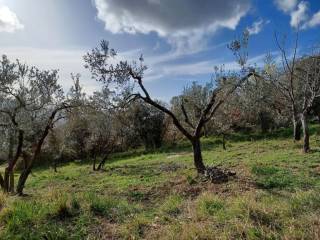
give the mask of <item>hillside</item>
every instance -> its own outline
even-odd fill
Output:
[[[34,169],[26,187],[27,196],[23,197],[1,195],[1,209],[0,215],[1,228],[0,239],[320,239],[320,155],[318,126],[312,126],[311,144],[314,150],[307,154],[301,153],[301,143],[292,144],[291,135],[285,131],[275,134],[279,137],[238,135],[228,141],[226,152],[222,148],[219,139],[209,138],[203,140],[203,151],[205,162],[209,165],[216,165],[236,171],[238,176],[226,183],[216,184],[205,182],[196,177],[192,162],[192,153],[189,144],[181,143],[177,148],[167,148],[155,153],[146,153],[139,151],[114,156],[105,166],[105,171],[94,172],[90,162],[76,162],[58,167],[58,174],[48,168]]]

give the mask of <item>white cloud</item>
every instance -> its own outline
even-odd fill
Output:
[[[11,33],[24,28],[24,27],[20,22],[16,14],[10,10],[7,6],[0,6],[0,32],[7,32]]]
[[[291,17],[290,25],[295,28],[299,28],[306,20],[307,22],[308,17],[307,13],[309,6],[308,8],[308,3],[304,1],[303,1],[298,4],[298,8],[294,11],[290,13]]]
[[[250,35],[254,35],[260,33],[265,25],[270,23],[270,21],[263,21],[262,19],[260,20],[259,20],[253,23],[252,26],[248,27],[247,29]]]
[[[303,28],[310,28],[315,27],[320,25],[320,11],[316,13],[315,13],[308,22],[304,24]]]
[[[107,30],[113,33],[128,33],[133,34],[138,33],[147,34],[153,32],[157,33],[161,37],[165,38],[174,46],[179,49],[191,48],[194,49],[203,47],[205,43],[204,39],[207,34],[211,34],[222,28],[235,29],[242,17],[249,11],[250,5],[250,0],[204,0],[200,1],[188,0],[101,0],[95,0],[95,4],[98,11],[98,18],[104,22]]]
[[[289,12],[295,9],[298,2],[298,0],[275,0],[275,3],[279,9],[285,12]]]
[[[311,16],[310,16],[308,12],[309,10],[309,2],[305,1],[301,1],[298,5],[298,0],[275,0],[275,4],[276,4],[278,8],[287,14],[290,15],[291,19],[290,21],[290,25],[294,28],[306,29],[316,27],[320,25],[320,11]]]
[[[198,76],[203,75],[211,75],[214,71],[214,66],[222,66],[223,64],[225,70],[229,71],[236,71],[240,70],[239,64],[233,59],[229,61],[225,59],[221,59],[215,58],[215,59],[197,62],[179,63],[171,62],[177,59],[177,56],[173,54],[166,54],[162,55],[153,57],[145,58],[146,63],[149,67],[145,75],[144,81],[151,82],[156,80],[178,78],[184,77],[183,78],[193,79]],[[265,54],[262,54],[249,59],[248,62],[249,65],[253,65],[262,66],[265,58]],[[216,49],[226,45],[226,43],[216,45]],[[186,55],[181,57],[184,58],[189,56]],[[277,55],[277,52],[271,53]],[[208,78],[203,80],[209,80]]]

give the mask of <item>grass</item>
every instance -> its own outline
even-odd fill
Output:
[[[260,135],[238,134],[229,137],[226,152],[220,144],[220,139],[210,138],[203,139],[203,154],[206,164],[222,166],[236,171],[238,176],[228,183],[214,184],[203,182],[197,178],[192,162],[192,155],[190,145],[184,141],[175,148],[166,147],[154,152],[145,152],[141,150],[118,154],[107,163],[105,171],[94,172],[89,162],[74,162],[58,167],[58,173],[54,173],[52,169],[42,167],[34,170],[26,186],[27,197],[8,196],[0,193],[0,239],[218,239],[320,239],[320,155],[318,126],[313,124],[311,140],[312,151],[306,155],[301,152],[301,143],[292,143],[289,130],[282,130],[276,134]]]

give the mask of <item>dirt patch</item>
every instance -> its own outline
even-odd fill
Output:
[[[221,183],[213,183],[210,181],[205,181],[199,177],[194,178],[194,181],[191,182],[186,176],[179,176],[171,180],[150,188],[145,188],[137,186],[129,190],[129,194],[126,193],[127,198],[131,201],[139,201],[146,206],[151,206],[160,199],[164,199],[168,196],[172,194],[178,194],[186,198],[194,199],[202,193],[207,191],[212,192],[218,195],[225,196],[233,196],[238,195],[256,188],[254,183],[251,179],[247,177],[243,177],[233,176],[232,180],[227,182]]]
[[[164,172],[175,172],[179,170],[180,169],[185,169],[188,167],[182,164],[172,163],[168,163],[166,164],[161,164],[159,167],[159,171]]]

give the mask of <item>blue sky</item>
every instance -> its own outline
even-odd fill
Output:
[[[120,53],[119,58],[136,59],[143,53],[146,63],[149,67],[145,77],[145,83],[154,97],[168,101],[170,97],[180,93],[184,86],[193,81],[203,83],[209,80],[214,66],[225,64],[226,68],[233,69],[237,67],[233,57],[226,45],[246,28],[251,32],[249,50],[250,62],[262,63],[264,55],[269,52],[276,53],[277,49],[275,45],[274,36],[274,31],[287,34],[291,40],[296,30],[300,29],[299,50],[301,54],[306,51],[312,46],[320,43],[320,0],[200,0],[47,0],[0,0],[0,54],[6,54],[13,59],[18,58],[42,68],[60,69],[61,83],[66,90],[72,84],[70,73],[80,73],[82,77],[82,84],[89,93],[99,88],[99,84],[90,78],[89,74],[83,67],[82,56],[89,50],[97,45],[101,39],[105,39]],[[290,40],[287,45],[290,49]]]

